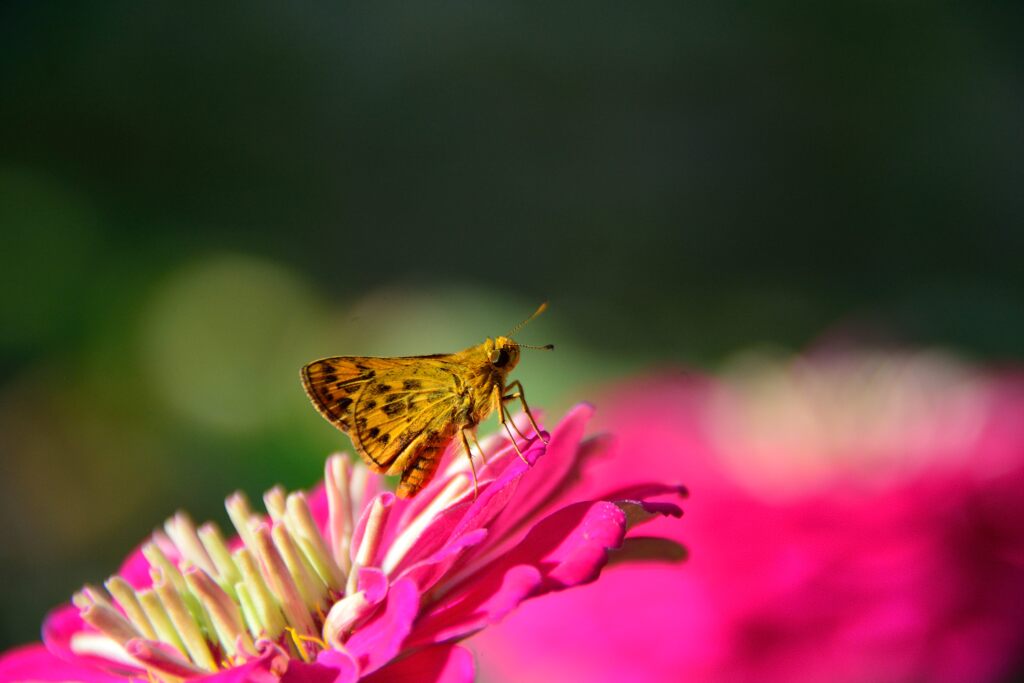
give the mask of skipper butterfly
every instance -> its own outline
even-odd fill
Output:
[[[430,481],[447,446],[458,436],[470,462],[476,489],[476,472],[468,439],[476,441],[475,429],[492,411],[496,411],[519,456],[524,458],[511,429],[525,439],[511,418],[507,403],[518,399],[536,435],[544,439],[526,401],[520,381],[505,381],[519,361],[521,348],[553,349],[553,345],[530,347],[519,344],[508,336],[499,336],[456,353],[391,358],[347,356],[320,359],[301,368],[302,383],[314,406],[330,423],[350,436],[355,449],[373,471],[402,476],[396,492],[399,497],[412,497]],[[547,308],[545,302],[528,318],[508,332],[512,335]]]

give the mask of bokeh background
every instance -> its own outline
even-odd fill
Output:
[[[753,348],[795,353],[834,336],[934,348],[975,361],[1012,366],[1024,353],[1024,52],[1024,5],[1009,3],[799,2],[786,3],[672,2],[635,4],[379,3],[354,8],[297,3],[2,3],[0,11],[0,524],[0,647],[35,639],[43,614],[83,583],[106,578],[129,548],[177,508],[223,522],[222,496],[239,487],[255,495],[275,482],[302,488],[317,479],[326,453],[348,444],[307,405],[297,368],[316,357],[343,354],[391,355],[452,351],[507,330],[546,298],[552,309],[518,335],[523,343],[556,343],[555,353],[527,352],[518,373],[536,403],[556,413],[613,379],[668,365],[715,371]]]

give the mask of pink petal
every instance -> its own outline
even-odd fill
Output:
[[[626,513],[627,531],[631,531],[636,527],[660,517],[667,517],[680,518],[683,514],[682,508],[672,502],[633,500],[614,500],[615,504]]]
[[[536,525],[512,551],[470,576],[458,587],[430,608],[417,624],[412,643],[438,642],[461,636],[500,620],[507,612],[526,598],[594,580],[607,560],[607,552],[621,544],[626,530],[626,514],[613,503],[599,501],[572,504],[549,516]]]
[[[499,479],[509,466],[517,462],[522,462],[512,443],[502,431],[483,440],[482,445],[488,461],[486,466],[478,470],[481,490],[490,482]],[[407,523],[423,511],[433,499],[448,483],[443,477],[439,477],[412,500],[402,519],[403,523]],[[535,435],[524,443],[520,443],[520,449],[529,465],[533,466],[546,451],[544,441]],[[446,454],[441,470],[443,472],[452,459],[465,458],[465,454],[457,443],[453,442]],[[515,423],[524,434],[531,434],[532,427],[526,427],[526,419],[522,413],[513,418]],[[551,437],[542,428],[542,434],[547,438]],[[540,411],[535,416],[540,420]]]
[[[287,671],[281,678],[281,683],[355,683],[359,678],[357,666],[355,662],[347,653],[331,649],[320,652],[315,663],[308,663],[292,660]]]
[[[475,669],[472,654],[464,648],[457,646],[438,646],[427,648],[387,666],[363,679],[367,683],[470,683],[475,679]]]
[[[506,505],[514,494],[519,481],[530,467],[515,455],[513,461],[508,464],[497,478],[481,484],[479,495],[475,500],[467,499],[450,507],[438,515],[427,527],[395,568],[394,572],[401,573],[403,569],[436,553],[447,543],[453,543],[462,536],[487,526]],[[546,446],[539,439],[535,439],[524,452],[524,456],[533,463],[545,453]]]
[[[42,644],[35,643],[14,649],[0,655],[0,683],[27,683],[35,681],[76,681],[82,683],[124,683],[125,678],[105,672],[76,661],[65,661],[47,650]]]
[[[442,548],[451,537],[453,531],[465,515],[472,504],[471,500],[463,500],[439,512],[426,526],[390,572],[394,575],[401,575],[406,568],[437,552]]]
[[[260,644],[260,655],[240,665],[202,677],[187,679],[191,681],[200,681],[204,683],[277,683],[290,665],[289,657],[275,644],[263,640]]]
[[[619,547],[622,543],[626,520],[623,511],[613,504],[602,501],[578,503],[567,507],[544,520],[530,531],[524,541],[508,555],[504,562],[541,564],[545,569],[545,589],[555,590],[595,580],[607,560],[608,550]]]
[[[547,499],[550,493],[557,488],[576,463],[584,433],[587,425],[594,413],[594,406],[582,402],[573,407],[559,423],[552,434],[544,458],[534,464],[529,477],[531,485],[524,488],[516,499],[515,509],[520,515],[534,508]]]
[[[134,588],[139,589],[146,588],[152,585],[152,580],[150,572],[150,563],[144,556],[141,549],[143,544],[139,544],[126,558],[118,572],[119,575],[131,584]]]
[[[643,482],[608,491],[594,498],[605,500],[628,499],[644,499],[664,495],[674,495],[686,498],[689,494],[686,487],[678,484],[672,484],[648,482]]]
[[[524,452],[524,457],[532,464],[529,466],[516,456],[497,478],[488,484],[485,490],[481,490],[479,496],[470,506],[451,534],[452,539],[470,531],[487,526],[506,506],[515,493],[519,480],[545,455],[548,446],[536,438]]]
[[[436,497],[448,484],[451,478],[444,476],[453,459],[466,456],[461,453],[461,445],[455,440],[448,446],[440,461],[437,476],[413,498],[407,500],[407,504],[400,515],[395,519],[400,519],[403,525],[418,516]]]
[[[465,550],[481,544],[486,540],[488,533],[486,529],[478,529],[464,535],[455,541],[445,545],[433,555],[413,565],[399,575],[409,578],[415,582],[420,592],[424,593],[446,574]]]
[[[343,643],[350,630],[376,610],[378,604],[384,599],[389,587],[389,582],[386,576],[380,569],[363,567],[359,567],[356,590],[342,598],[333,605],[328,613],[322,630],[325,641],[330,645],[335,646]]]
[[[535,466],[529,474],[529,485],[523,486],[513,502],[492,527],[495,531],[507,536],[510,531],[521,529],[524,523],[534,522],[560,505],[586,499],[602,499],[602,496],[583,496],[578,493],[579,483],[585,478],[587,470],[593,461],[610,457],[617,448],[617,440],[611,434],[599,434],[580,441],[563,440],[556,442],[554,436],[549,447],[549,456]]]
[[[728,681],[723,677],[701,675],[699,667],[687,665],[694,649],[690,641],[695,638],[706,649],[706,657],[716,656],[722,648],[712,619],[702,625],[712,633],[705,634],[690,627],[689,609],[705,610],[708,599],[699,589],[684,589],[686,568],[662,563],[645,563],[606,569],[597,582],[526,601],[503,622],[485,629],[472,637],[483,680],[505,683],[525,681],[577,681],[589,683],[618,683],[629,681],[697,683],[701,681]],[[755,675],[744,679],[732,679],[732,683],[760,681]],[[690,673],[684,677],[679,674],[681,668]]]
[[[322,532],[326,529],[328,514],[328,506],[325,486],[322,479],[315,487],[307,492],[306,499],[312,518]]]
[[[370,567],[360,567],[357,579],[357,591],[365,593],[367,599],[371,602],[376,603],[383,599],[388,589],[388,580],[384,573],[378,569]]]
[[[141,669],[128,666],[126,664],[98,656],[81,654],[72,649],[72,638],[79,633],[96,633],[95,629],[84,622],[80,616],[77,608],[71,605],[63,605],[52,610],[45,618],[42,629],[42,639],[48,650],[63,660],[96,667],[108,671],[125,675],[141,673]]]
[[[608,566],[638,562],[678,563],[687,559],[688,551],[685,546],[674,540],[662,537],[639,536],[625,538],[622,546],[610,555]]]
[[[507,505],[488,525],[491,542],[475,551],[471,551],[459,564],[479,565],[488,562],[507,550],[520,538],[524,530],[544,515],[553,511],[553,505],[560,506],[578,500],[565,496],[581,474],[581,466],[591,458],[606,451],[610,440],[603,438],[592,439],[584,444],[580,443],[587,424],[594,412],[590,404],[579,404],[573,408],[554,430],[543,459],[535,461],[533,467],[524,475],[529,483],[517,487]]]
[[[48,649],[63,659],[70,661],[77,659],[77,655],[71,650],[70,643],[72,635],[77,632],[92,629],[81,619],[78,609],[71,605],[66,604],[55,608],[48,613],[44,620],[42,627],[42,638]]]
[[[536,436],[520,446],[523,451],[523,457],[530,465],[523,462],[510,441],[491,438],[485,440],[485,451],[489,453],[488,464],[479,471],[479,497],[470,497],[469,490],[435,517],[389,571],[393,573],[400,573],[406,568],[436,554],[447,543],[454,542],[462,536],[489,525],[501,511],[515,491],[517,483],[524,473],[537,463],[547,451],[547,445]],[[452,479],[441,476],[407,504],[403,511],[396,508],[391,518],[394,522],[386,538],[392,541],[400,529],[411,525],[449,484]],[[452,458],[465,457],[460,448],[453,444],[444,457],[444,462],[449,462]],[[468,477],[468,473],[462,472],[457,476]]]
[[[346,648],[358,664],[361,672],[365,674],[376,670],[398,655],[419,611],[420,595],[413,581],[406,579],[399,579],[391,585],[384,608],[359,628],[345,644]]]
[[[528,470],[546,454],[547,446],[539,439],[534,439],[522,453],[531,466],[529,466],[516,456],[507,456],[510,462],[497,477],[483,486],[477,499],[472,501],[453,529],[449,540],[453,540],[464,534],[487,526],[504,507],[514,494],[519,481]]]
[[[523,601],[540,590],[543,580],[540,570],[533,566],[519,565],[497,568],[489,573],[484,583],[442,600],[440,605],[417,624],[416,631],[408,643],[409,647],[452,641],[470,635],[491,624],[499,622]]]

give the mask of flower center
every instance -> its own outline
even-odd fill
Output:
[[[275,487],[263,496],[269,519],[255,514],[243,493],[235,493],[225,501],[228,513],[240,539],[229,544],[215,524],[209,522],[197,528],[187,514],[178,512],[143,545],[142,552],[151,567],[152,587],[137,590],[121,576],[112,576],[105,584],[106,590],[87,585],[72,598],[83,619],[107,638],[80,632],[71,642],[78,654],[96,654],[176,676],[218,671],[257,656],[261,642],[271,641],[296,658],[311,661],[323,647],[341,648],[369,607],[360,573],[377,553],[390,506],[375,498],[361,534],[355,533],[355,512],[363,508],[368,470],[360,465],[353,468],[344,456],[334,456],[327,461],[325,482],[328,512],[325,534],[318,529],[305,496]]]

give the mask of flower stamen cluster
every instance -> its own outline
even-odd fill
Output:
[[[310,663],[321,650],[344,647],[344,641],[370,603],[358,584],[359,569],[369,564],[377,553],[390,507],[386,495],[373,501],[352,560],[354,525],[353,509],[359,510],[366,487],[366,469],[352,467],[343,456],[334,456],[327,461],[325,483],[328,512],[327,535],[320,532],[303,492],[286,493],[280,486],[270,489],[263,497],[268,516],[257,515],[245,495],[238,491],[226,499],[227,511],[241,542],[231,549],[217,525],[209,521],[198,528],[186,513],[178,512],[142,546],[142,554],[150,565],[151,586],[137,590],[121,576],[112,576],[102,589],[87,585],[72,598],[83,619],[113,643],[97,638],[79,639],[71,645],[80,654],[113,655],[123,661],[140,660],[147,668],[174,675],[207,673],[234,666],[259,655],[257,641],[272,641],[292,656]],[[391,565],[399,558],[407,542],[391,547]],[[140,648],[140,640],[162,643],[167,648]],[[123,657],[113,645],[124,648]]]

